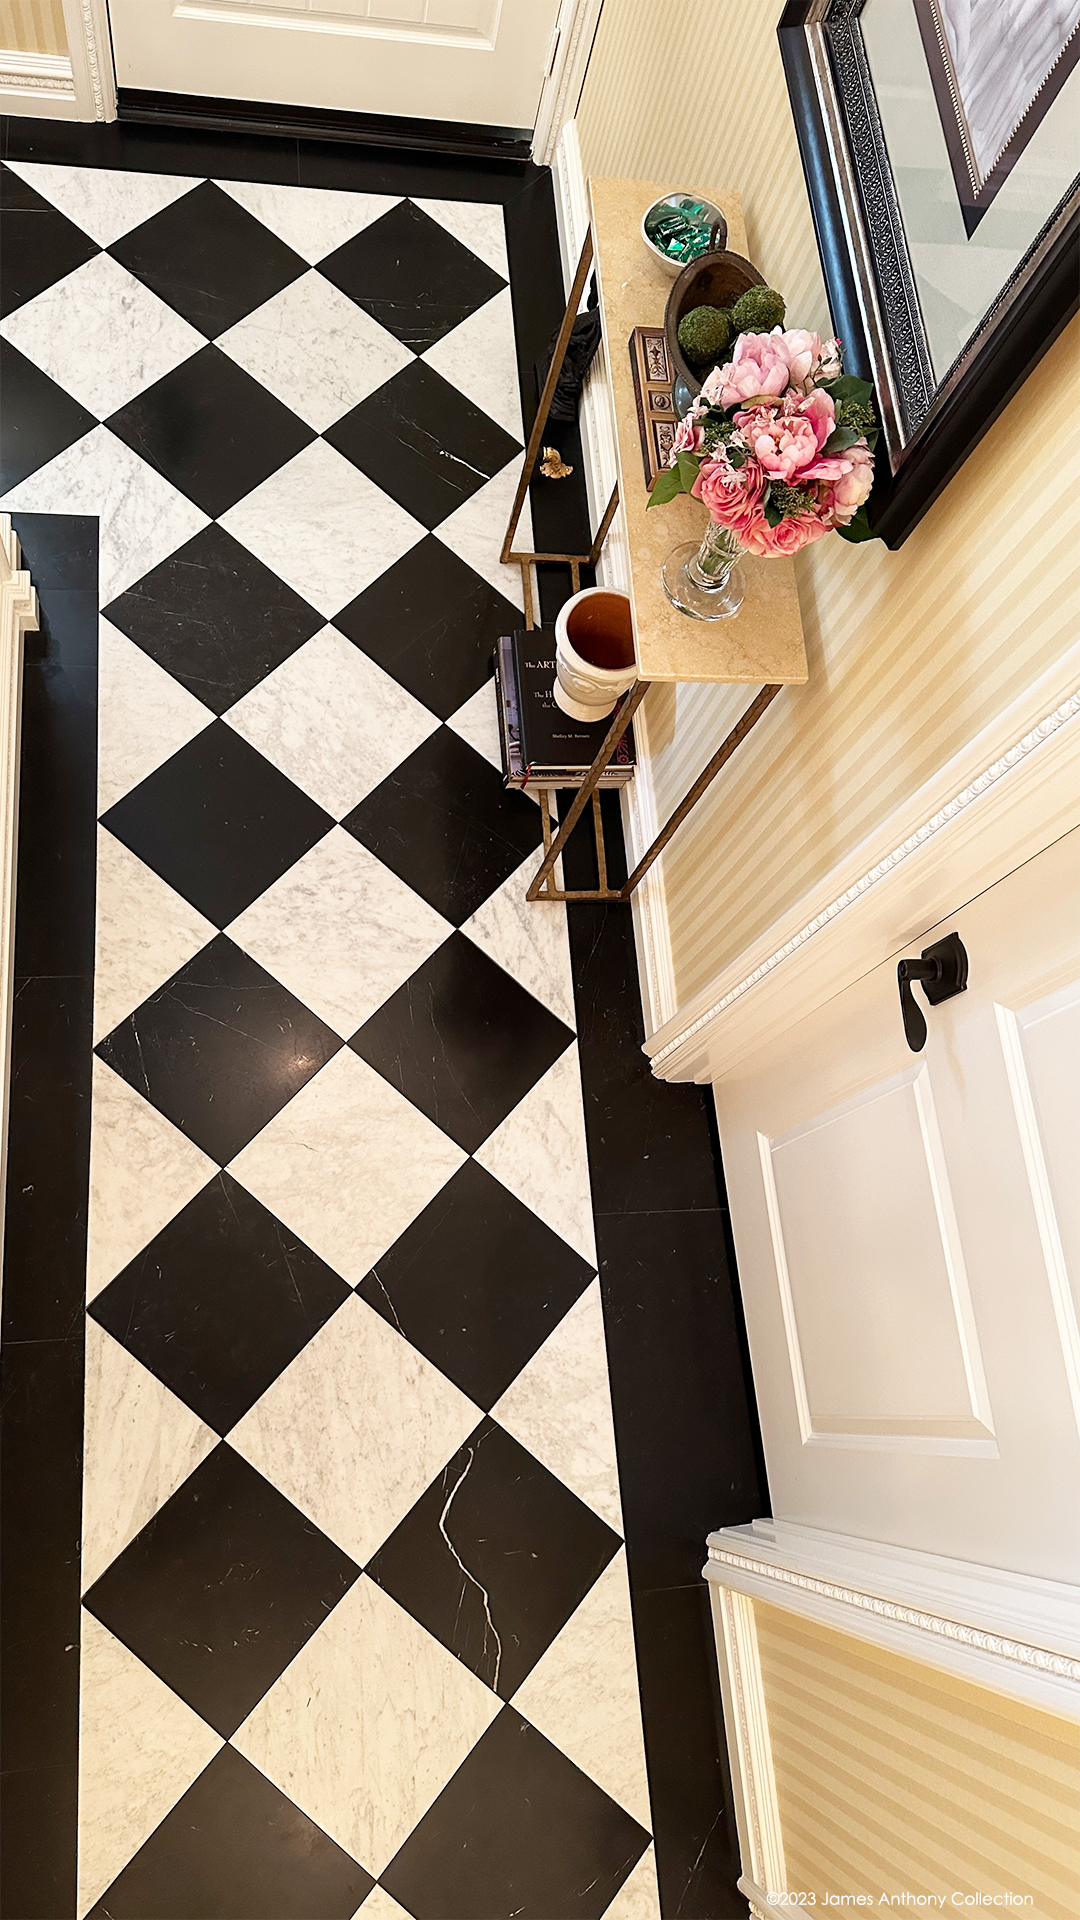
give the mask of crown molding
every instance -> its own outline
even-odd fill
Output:
[[[107,0],[62,0],[74,86],[79,118],[86,121],[109,122],[117,118],[116,87],[111,32]]]

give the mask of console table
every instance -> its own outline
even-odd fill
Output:
[[[648,206],[681,183],[595,178],[589,181],[590,222],[532,430],[501,554],[502,561],[521,565],[527,627],[534,626],[531,566],[539,560],[569,563],[574,592],[578,590],[582,565],[595,566],[616,513],[621,506],[629,564],[629,583],[638,678],[616,714],[594,762],[560,827],[552,821],[549,789],[540,787],[545,853],[526,895],[529,900],[627,900],[697,802],[785,684],[805,683],[808,673],[792,559],[742,558],[745,598],[737,615],[719,622],[701,622],[679,612],[666,600],[660,578],[661,563],[676,545],[701,538],[706,522],[702,504],[684,495],[663,508],[648,509],[630,357],[630,339],[635,326],[661,326],[672,280],[644,246],[639,227]],[[599,778],[653,681],[745,683],[761,689],[620,888],[608,886],[600,811]],[[516,551],[513,540],[541,446],[554,391],[590,271],[594,265],[615,431],[618,479],[587,554]],[[556,885],[555,864],[576,824],[591,802],[597,845],[599,887],[567,892]],[[700,188],[725,213],[731,250],[745,253],[746,243],[740,199],[730,191]]]

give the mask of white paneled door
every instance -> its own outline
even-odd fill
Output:
[[[118,84],[123,87],[521,128],[533,127],[543,84],[551,64],[559,0],[110,0]]]
[[[935,1009],[914,989],[929,1027],[924,1051],[909,1051],[902,1023],[894,955],[723,1079],[715,1090],[774,1510],[778,1518],[1064,1581],[1080,1582],[1080,832],[1068,835],[919,938],[910,955],[956,929],[969,954],[969,989]]]

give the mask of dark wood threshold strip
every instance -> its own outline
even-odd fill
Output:
[[[399,150],[528,163],[531,156],[531,129],[371,114],[121,87],[118,94],[118,119],[123,122],[334,141]]]

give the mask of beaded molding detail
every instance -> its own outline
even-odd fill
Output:
[[[894,1621],[1034,1670],[1080,1684],[1080,1660],[966,1625],[943,1616],[928,1613],[768,1563],[709,1546],[709,1562],[729,1566]]]
[[[882,860],[713,1005],[653,1056],[654,1070],[773,971],[871,889],[894,872],[908,858],[1080,714],[1080,688]]]

